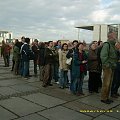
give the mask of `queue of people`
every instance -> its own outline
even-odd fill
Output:
[[[72,41],[72,45],[66,43],[62,44],[59,40],[55,45],[52,40],[44,44],[43,42],[39,43],[37,39],[35,39],[31,46],[30,43],[30,39],[28,38],[22,37],[20,41],[16,39],[16,40],[13,47],[13,55],[12,62],[13,60],[12,71],[14,71],[15,76],[16,75],[20,75],[25,79],[29,79],[29,77],[31,77],[29,70],[30,62],[30,60],[33,60],[34,68],[34,77],[38,77],[38,67],[39,69],[39,80],[43,82],[42,86],[44,87],[53,86],[52,81],[54,78],[54,82],[58,84],[59,82],[59,88],[62,89],[69,88],[72,94],[79,96],[85,95],[84,94],[83,86],[85,77],[88,73],[89,78],[88,81],[88,89],[90,94],[93,93],[97,93],[101,92],[101,102],[106,103],[104,104],[109,104],[113,102],[114,101],[109,98],[112,97],[117,98],[120,96],[118,92],[118,90],[120,86],[120,79],[119,75],[120,69],[120,43],[116,41],[116,36],[114,32],[110,32],[109,34],[108,32],[108,38],[107,42],[98,41],[92,41],[87,50],[86,47],[87,49],[85,42],[80,42],[80,43],[76,40]],[[9,60],[11,47],[8,44],[3,41],[2,43],[1,52],[1,56],[3,56],[5,64],[5,68],[9,66]]]

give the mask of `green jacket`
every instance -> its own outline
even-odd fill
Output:
[[[19,61],[20,59],[20,49],[16,46],[14,46],[13,51],[13,58],[15,61]]]
[[[115,42],[113,41],[109,41],[108,39],[108,43],[106,42],[104,43],[101,51],[100,56],[102,63],[102,67],[105,68],[103,67],[108,67],[114,69],[116,67],[117,57],[117,53],[115,47]]]

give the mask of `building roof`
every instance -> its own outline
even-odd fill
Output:
[[[0,30],[0,33],[9,33],[9,31]]]
[[[74,28],[79,28],[89,30],[93,30],[93,26],[78,26],[80,27],[76,27]]]
[[[89,25],[78,25],[74,27],[76,28],[88,30],[92,30],[93,31],[95,25],[106,25],[104,24],[93,24]],[[113,26],[120,25],[120,24],[105,24],[108,25]]]

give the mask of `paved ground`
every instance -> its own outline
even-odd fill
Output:
[[[39,78],[32,77],[28,80],[23,79],[19,76],[15,76],[11,71],[11,67],[7,68],[3,67],[3,60],[0,59],[0,120],[116,120],[120,119],[120,98],[114,100],[114,103],[110,104],[111,105],[106,105],[100,102],[100,94],[90,94],[88,93],[87,84],[87,80],[84,81],[84,87],[83,85],[85,96],[76,96],[71,94],[68,88],[63,90],[59,88],[57,84],[54,84],[54,86],[46,88],[41,87],[42,83],[39,80]],[[33,73],[33,64],[31,63],[30,71],[32,75]],[[113,111],[109,111],[110,113],[107,112],[107,110],[111,110]]]

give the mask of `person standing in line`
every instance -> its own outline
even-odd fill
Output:
[[[116,38],[116,34],[113,32],[109,32],[108,35],[108,39],[106,43],[104,43],[101,51],[100,57],[101,57],[103,72],[103,81],[101,93],[101,102],[106,103],[104,104],[109,104],[113,102],[114,101],[109,98],[109,94],[110,92],[113,79],[115,67],[116,67],[117,59],[117,54],[115,48]]]
[[[59,82],[58,83],[60,75],[59,64],[59,53],[61,50],[62,44],[61,46],[61,41],[59,39],[54,47],[55,59],[55,61],[53,67],[53,79],[56,81],[54,82],[58,84]]]
[[[98,67],[100,72],[99,72],[98,76],[99,74],[99,87],[101,90],[102,86],[102,77],[101,79],[102,75],[102,64],[100,56],[101,51],[103,44],[103,42],[102,41],[98,41],[97,53],[98,63],[99,67]]]
[[[53,41],[49,41],[48,44],[48,46],[45,50],[44,57],[45,55],[44,59],[45,58],[44,74],[43,75],[43,86],[42,84],[43,87],[52,86],[51,81],[53,76],[52,75],[52,68],[54,61],[54,53],[52,51],[53,45]]]
[[[21,57],[20,52],[21,47],[21,43],[18,41],[17,41],[14,46],[13,51],[13,58],[15,62],[14,69],[14,74],[17,75],[20,73],[19,70],[20,61]]]
[[[87,55],[85,51],[84,50],[84,44],[82,43],[78,43],[77,48],[77,50],[75,54],[73,55],[76,56],[72,59],[74,59],[75,66],[79,67],[78,68],[79,73],[78,71],[77,73],[75,68],[75,71],[74,71],[76,75],[73,75],[76,77],[77,83],[76,87],[77,89],[76,95],[80,96],[78,95],[84,95],[82,87],[83,85],[84,76],[87,74]]]
[[[29,77],[29,60],[30,48],[30,44],[29,46],[30,42],[30,39],[29,38],[25,38],[25,42],[21,48],[21,54],[23,65],[22,64],[23,69],[22,67],[23,71],[22,76],[26,79],[30,78]]]
[[[5,65],[5,67],[9,67],[10,57],[10,51],[12,47],[7,43],[6,44],[4,40],[2,41],[1,52],[1,58],[3,56],[4,61]]]
[[[13,53],[12,62],[12,67],[11,71],[15,70],[14,69],[15,62],[14,58],[14,54]],[[14,51],[14,47],[16,43],[17,41],[18,43],[18,39],[15,39],[15,42],[13,44],[13,49]]]
[[[20,61],[19,70],[20,73],[19,73],[22,77],[23,75],[23,69],[24,63],[22,59],[22,48],[25,42],[25,37],[23,35],[21,38],[20,44],[21,42],[21,47],[20,51],[21,57]]]
[[[71,43],[73,44],[73,48],[69,50],[66,56],[68,59],[71,58],[72,58],[72,61],[70,67],[69,65],[70,73],[70,81],[71,79],[70,84],[70,90],[73,91],[74,87],[73,89],[73,84],[72,84],[74,81],[74,75],[73,77],[74,70],[72,69],[73,59],[74,54],[76,51],[77,50],[76,47],[78,43],[78,42],[79,41],[75,40]]]
[[[33,59],[34,65],[34,76],[37,77],[37,71],[38,59],[39,49],[38,45],[38,41],[39,40],[35,39],[32,46],[32,50],[34,53],[34,61]]]
[[[61,42],[59,39],[57,42],[57,45],[55,45],[55,48],[59,50],[57,51],[61,50],[62,47]]]
[[[54,55],[54,59],[53,70],[53,78],[55,81],[55,83],[58,83],[59,75],[59,51],[58,53],[59,49],[58,49],[55,47],[54,47],[52,51],[53,51]]]
[[[67,58],[66,57],[66,56],[68,52],[68,46],[65,42],[62,46],[61,51],[59,53],[59,61],[60,75],[59,84],[60,88],[64,89],[65,88],[67,87],[67,79],[68,65],[66,63]]]
[[[118,59],[117,62],[117,66],[116,66],[114,75],[111,89],[111,97],[116,98],[118,98],[120,95],[118,92],[118,90],[120,86],[120,44],[118,41],[115,45],[117,50],[117,55]]]
[[[90,45],[90,46],[88,54],[88,64],[89,78],[88,83],[89,93],[93,93],[94,92],[98,93],[99,91],[98,92],[99,84],[99,77],[100,71],[98,59],[97,54],[97,47],[95,43],[94,44],[94,40]]]
[[[44,70],[45,62],[45,52],[46,48],[45,47],[45,43],[41,43],[39,47],[39,63],[38,61],[40,73],[39,80],[42,81],[43,81]]]
[[[83,84],[84,76],[86,75],[87,71],[87,65],[86,67],[87,59],[87,55],[85,51],[84,50],[84,44],[82,43],[78,43],[78,45],[76,47],[77,50],[74,52],[72,66],[72,71],[73,69],[72,75],[73,81],[72,81],[70,86],[72,86],[70,90],[73,94],[80,96],[80,95],[84,95],[82,88]]]

